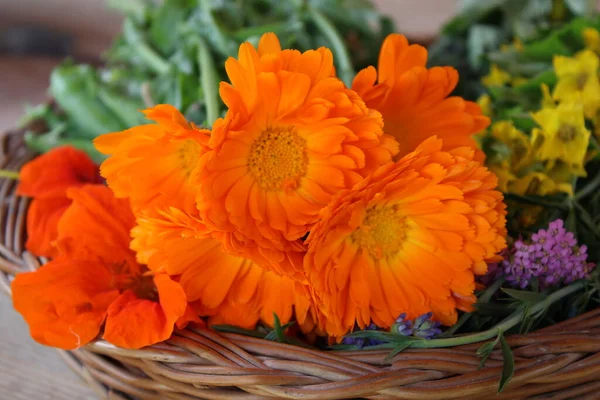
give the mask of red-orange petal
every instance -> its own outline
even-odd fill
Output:
[[[58,250],[56,249],[55,242],[58,236],[58,223],[63,214],[70,204],[71,200],[65,197],[58,197],[54,198],[41,198],[32,200],[27,213],[27,236],[26,249],[38,256],[54,257],[58,254]]]
[[[64,197],[66,192],[69,187],[82,185],[88,183],[100,183],[101,181],[98,168],[85,152],[69,146],[62,146],[54,149],[38,157],[24,165],[19,172],[19,183],[17,187],[17,194],[37,198]]]
[[[34,272],[18,274],[11,285],[14,307],[24,318],[28,324],[32,338],[42,344],[68,350],[77,348],[88,343],[98,335],[105,318],[108,307],[120,293],[111,286],[111,276],[108,270],[101,264],[74,261],[66,259],[56,259]]]
[[[158,302],[151,299],[140,298],[131,290],[126,291],[116,300],[111,305],[108,310],[103,338],[113,344],[123,348],[136,349],[151,345],[166,340],[171,336],[175,323],[186,313],[187,303],[185,294],[180,285],[165,274],[160,274],[154,277],[154,281],[158,294]]]
[[[64,213],[58,224],[58,236],[56,244],[60,254],[79,260],[99,260],[105,263],[121,264],[125,261],[133,273],[138,271],[139,267],[135,261],[134,255],[129,248],[130,236],[130,231],[135,224],[135,220],[127,199],[117,199],[109,188],[103,185],[87,185],[80,188],[73,188],[68,190],[68,196],[73,202]]]

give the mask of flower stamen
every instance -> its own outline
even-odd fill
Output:
[[[189,139],[183,141],[177,151],[177,156],[180,161],[180,165],[186,177],[189,177],[198,164],[199,157],[202,153],[202,148],[198,142],[194,140]]]
[[[559,129],[557,135],[560,140],[564,142],[569,142],[573,140],[577,134],[577,128],[572,125],[566,124],[562,124]]]
[[[371,257],[378,260],[387,257],[392,257],[398,254],[402,248],[406,239],[407,225],[406,217],[400,213],[395,206],[385,206],[383,207],[372,207],[367,210],[362,226],[352,234],[351,239],[359,246],[368,252]]]
[[[252,145],[248,162],[248,168],[262,189],[269,191],[282,191],[296,188],[300,179],[306,175],[308,160],[306,152],[306,140],[297,134],[296,130],[292,126],[285,127],[270,127],[264,130]]]

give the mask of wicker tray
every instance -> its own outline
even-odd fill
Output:
[[[495,396],[502,368],[500,350],[495,350],[484,368],[478,371],[479,359],[474,355],[480,343],[448,349],[422,350],[407,350],[384,362],[388,351],[376,350],[321,352],[254,338],[205,330],[188,329],[176,332],[171,339],[161,344],[139,350],[125,350],[99,340],[75,351],[59,353],[71,368],[84,379],[100,398],[117,399],[256,399],[261,398],[326,399],[354,398],[451,399],[481,399],[489,396],[499,399],[551,398],[556,399],[600,399],[600,308],[584,315],[525,336],[511,336],[508,340],[515,358],[515,374],[502,394]],[[37,269],[46,260],[38,259],[24,251],[26,211],[30,200],[14,195],[15,181],[1,179],[0,184],[0,289],[10,296],[10,281],[17,272]],[[0,168],[16,170],[35,156],[24,147],[21,130],[4,133],[0,140]]]

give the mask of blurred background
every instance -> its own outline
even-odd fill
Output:
[[[45,100],[50,70],[69,55],[80,62],[99,63],[102,52],[107,49],[113,39],[119,33],[122,15],[108,8],[106,0],[0,0],[0,95],[0,132],[17,124],[26,104],[34,105]],[[400,31],[416,41],[425,42],[433,38],[443,22],[452,16],[458,0],[373,0],[380,9],[394,18]]]

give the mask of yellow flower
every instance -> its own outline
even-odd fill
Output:
[[[505,193],[509,191],[509,185],[517,178],[511,171],[511,166],[509,160],[505,160],[500,163],[492,165],[488,167],[498,178],[498,186],[499,190]]]
[[[567,193],[571,195],[573,194],[572,187],[570,184],[556,182],[547,175],[541,172],[531,172],[520,178],[516,179],[509,183],[508,188],[508,192],[523,195],[537,195],[542,196],[554,194],[561,192]]]
[[[517,76],[517,77],[512,78],[510,82],[511,86],[516,87],[529,81],[528,80],[527,78]]]
[[[508,83],[512,79],[509,73],[499,68],[496,64],[492,64],[490,70],[489,74],[483,77],[482,80],[483,85],[487,87],[502,86]]]
[[[543,83],[542,82],[541,87],[542,95],[541,108],[555,108],[556,104],[550,93],[550,90],[547,84]]]
[[[587,118],[593,118],[600,107],[600,82],[598,76],[598,69],[600,61],[597,54],[590,50],[585,50],[576,54],[575,57],[555,56],[553,62],[555,71],[559,79],[557,84],[554,89],[553,98],[564,102],[581,102],[584,107],[584,111]]]
[[[480,107],[483,115],[490,117],[492,113],[492,102],[491,97],[487,94],[483,94],[478,98],[476,102]]]
[[[524,47],[524,46],[521,40],[517,37],[516,36],[513,40],[513,47],[519,52],[523,51]]]
[[[591,132],[585,128],[585,121],[581,104],[563,103],[554,109],[546,108],[532,114],[533,118],[541,127],[532,129],[532,141],[534,145],[534,154],[540,161],[549,161],[548,168],[552,168],[558,159],[563,161],[575,175],[586,175],[583,166]]]
[[[551,166],[549,164],[545,171],[549,178],[558,183],[567,183],[572,182],[574,176],[586,176],[586,172],[583,165],[579,166],[575,166],[567,164],[561,161],[558,161]],[[588,151],[584,160],[584,164],[588,161],[589,155]]]
[[[586,49],[592,50],[597,53],[600,53],[600,33],[597,29],[589,27],[584,29],[582,34],[585,44]]]
[[[511,153],[510,162],[510,170],[514,172],[526,165],[531,161],[531,141],[529,137],[515,127],[511,121],[499,121],[493,124],[491,132],[493,137],[503,143],[509,148]]]
[[[593,132],[595,136],[599,141],[600,139],[600,114],[598,114],[592,119],[594,129]]]

